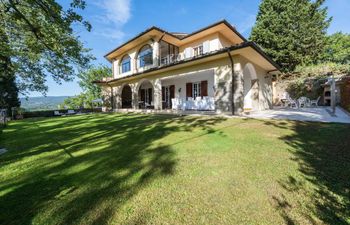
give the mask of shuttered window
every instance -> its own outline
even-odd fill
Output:
[[[188,100],[188,97],[191,97],[195,99],[197,97],[209,96],[208,95],[208,82],[207,80],[203,80],[205,81],[190,83],[186,83],[186,96]]]
[[[208,96],[208,83],[206,79],[205,81],[201,81],[201,97],[206,96]]]
[[[203,54],[203,45],[199,45],[199,46],[193,48],[194,56],[199,56]]]
[[[187,97],[192,97],[192,90],[193,86],[192,88],[192,83],[186,83],[186,97],[189,98]]]

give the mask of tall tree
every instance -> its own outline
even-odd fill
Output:
[[[12,63],[11,64],[11,59],[8,55],[10,54],[11,50],[8,44],[8,40],[5,32],[3,28],[4,27],[0,27],[0,40],[0,47],[2,54],[0,52],[0,109],[7,109],[10,113],[11,108],[20,106],[20,102],[18,98],[18,89],[15,82],[15,76]]]
[[[101,98],[101,87],[95,84],[93,84],[93,81],[100,80],[103,78],[112,76],[112,71],[110,67],[104,66],[100,66],[94,67],[90,67],[89,69],[82,72],[77,75],[80,79],[79,84],[83,91],[94,98]]]
[[[65,99],[61,107],[68,108],[72,108],[77,109],[85,107],[91,108],[93,103],[92,101],[95,99],[102,98],[101,87],[93,83],[93,81],[100,80],[103,78],[112,76],[112,71],[110,67],[105,66],[101,65],[102,66],[92,66],[88,69],[79,73],[78,76],[80,80],[79,83],[80,87],[83,89],[83,93],[76,96]]]
[[[337,32],[327,37],[327,41],[326,43],[325,50],[323,58],[323,61],[333,62],[343,64],[350,64],[350,34],[345,34],[341,32]]]
[[[266,52],[285,70],[290,71],[294,70],[297,65],[302,64],[307,64],[316,62],[321,58],[326,40],[326,31],[332,19],[327,17],[327,8],[321,7],[325,0],[286,0],[282,1],[278,0],[263,0],[260,6],[255,25],[252,30],[250,39],[263,47]]]
[[[92,28],[89,23],[83,20],[82,16],[77,13],[76,10],[85,8],[85,0],[72,0],[68,8],[65,9],[54,0],[0,0],[0,46],[8,46],[6,50],[1,49],[0,54],[0,74],[14,74],[17,88],[20,92],[25,93],[29,91],[38,91],[44,93],[48,92],[45,83],[47,76],[52,76],[56,82],[68,81],[72,80],[77,73],[78,69],[85,68],[92,57],[83,46],[78,37],[74,34],[72,26],[78,24],[82,24],[88,31]]]
[[[9,114],[11,112],[11,108],[14,107],[18,107],[20,106],[20,102],[18,96],[18,90],[15,81],[15,77],[14,75],[6,74],[0,74],[0,109],[7,109]]]

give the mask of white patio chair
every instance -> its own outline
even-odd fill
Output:
[[[202,104],[201,105],[201,109],[204,110],[209,110],[209,97],[208,96],[204,96],[201,102]]]
[[[299,107],[301,108],[306,107],[306,97],[301,97],[298,99]]]
[[[202,98],[199,96],[197,96],[194,102],[194,109],[197,110],[201,110],[202,106]]]
[[[302,101],[302,103],[304,107],[310,107],[311,106],[310,99],[306,97],[302,97],[300,98]]]
[[[318,103],[321,97],[320,95],[316,100],[311,100],[310,102],[310,106],[316,105],[314,106],[318,107]]]
[[[180,102],[181,110],[186,111],[184,110],[188,109],[188,108],[187,104],[188,106],[186,99],[182,98],[181,97]]]
[[[172,108],[173,110],[177,110],[178,108],[178,104],[177,99],[173,98],[171,100],[172,104]]]
[[[58,111],[54,111],[54,116],[61,116],[62,114]]]
[[[288,104],[291,108],[296,107],[294,108],[299,108],[298,101],[291,98],[288,98],[287,100],[288,102]]]

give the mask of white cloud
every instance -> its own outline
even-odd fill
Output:
[[[125,35],[125,34],[122,30],[123,25],[127,23],[131,17],[131,0],[100,0],[93,2],[95,6],[100,8],[102,12],[98,15],[94,15],[94,23],[93,29],[94,27],[93,34],[109,39],[109,41],[121,41]]]
[[[131,15],[130,10],[130,6],[131,0],[103,0],[101,5],[102,7],[106,12],[106,16],[111,22],[119,25],[120,24],[124,24],[129,20]]]

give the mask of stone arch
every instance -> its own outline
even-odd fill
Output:
[[[141,109],[148,108],[154,108],[155,104],[155,88],[153,82],[147,79],[142,79],[136,84],[135,89],[135,94],[137,97],[137,108]]]
[[[132,108],[132,104],[133,96],[132,98],[133,93],[132,88],[129,84],[123,84],[120,89],[120,96],[121,104],[121,108]]]
[[[252,63],[248,63],[244,66],[243,71],[243,86],[244,106],[244,110],[258,110],[259,108],[259,82],[255,67]]]

